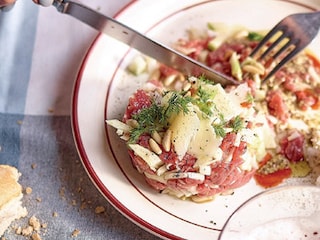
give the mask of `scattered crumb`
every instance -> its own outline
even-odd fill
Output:
[[[36,165],[38,164],[34,163],[32,165],[31,163],[31,168],[34,169],[38,166]]]
[[[105,212],[105,208],[102,206],[97,206],[95,209],[95,213],[98,214]]]
[[[53,217],[58,217],[58,213],[57,212],[53,212],[53,216],[52,214]]]
[[[71,203],[73,206],[76,206],[77,204],[76,200],[72,200]]]
[[[54,109],[53,108],[49,108],[48,111],[49,113],[53,113],[54,111]]]
[[[61,187],[59,191],[59,193],[60,197],[65,198],[65,188],[63,187]]]
[[[33,231],[33,227],[31,226],[26,226],[26,227],[22,229],[21,234],[24,236],[30,236],[31,235]]]
[[[28,225],[22,228],[23,227],[19,226],[15,228],[15,232],[17,235],[21,235],[27,237],[32,240],[41,240],[40,232],[42,228],[47,228],[47,224],[45,223],[40,223],[39,219],[34,216],[31,216],[28,221]]]
[[[22,125],[23,121],[22,120],[18,120],[17,123],[17,124]]]
[[[38,202],[42,202],[42,199],[39,197],[37,197],[36,200]]]
[[[22,234],[22,230],[21,226],[20,226],[16,228],[15,232],[17,235],[21,235]]]
[[[32,216],[29,220],[29,225],[33,227],[34,230],[38,232],[40,230],[41,226],[39,219],[38,219],[34,216]]]
[[[31,239],[34,240],[41,240],[41,239],[40,235],[36,232],[35,232],[31,235]]]
[[[80,210],[86,209],[87,207],[87,203],[85,201],[81,203]]]
[[[28,195],[32,193],[32,188],[30,187],[26,187],[25,192],[27,193],[25,194],[29,194]]]
[[[79,229],[75,229],[72,233],[72,237],[77,237],[80,232],[80,230]]]

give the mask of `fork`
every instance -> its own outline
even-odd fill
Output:
[[[259,61],[266,59],[268,56],[273,61],[277,59],[283,53],[287,50],[287,54],[281,59],[279,63],[275,65],[273,69],[264,77],[263,81],[265,81],[278,71],[281,67],[307,46],[317,35],[319,31],[320,27],[320,10],[315,12],[305,13],[299,13],[290,15],[286,17],[277,24],[275,26],[260,42],[255,48],[249,56],[254,58],[266,44],[271,44],[265,48],[267,49],[259,56],[255,59]],[[282,47],[281,43],[284,40],[288,40]],[[271,43],[269,43],[272,38],[276,39]],[[276,46],[280,46],[277,50],[275,48]],[[274,48],[275,52],[271,52]]]

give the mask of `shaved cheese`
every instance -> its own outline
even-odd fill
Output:
[[[195,167],[202,165],[208,165],[207,162],[212,162],[212,160],[216,154],[220,145],[222,142],[222,138],[217,136],[215,133],[214,129],[211,124],[211,120],[209,119],[201,119],[199,127],[199,129],[189,145],[188,152],[189,153],[194,156],[198,159],[195,165]]]
[[[189,178],[197,180],[204,181],[205,177],[203,174],[194,172],[169,172],[164,174],[164,179],[168,180],[169,179],[176,179]]]
[[[210,176],[211,172],[211,167],[209,166],[205,166],[201,165],[203,166],[199,166],[199,173],[200,173],[204,175]]]
[[[125,132],[130,132],[132,128],[128,125],[124,123],[119,120],[115,119],[111,119],[113,120],[106,120],[106,123],[111,126],[117,129],[118,130]]]
[[[149,166],[152,170],[156,171],[159,167],[163,165],[163,163],[161,159],[160,159],[158,155],[146,148],[145,148],[138,144],[129,144],[129,147],[133,150],[135,154],[143,159]]]
[[[258,167],[257,160],[255,156],[255,155],[252,154],[248,151],[246,151],[242,156],[242,158],[244,161],[240,167],[240,169],[244,170],[245,171],[251,171],[253,169],[257,169]]]
[[[169,128],[172,132],[172,136],[171,140],[174,147],[174,149],[177,154],[179,159],[182,159],[183,157],[186,153],[189,147],[189,145],[191,141],[194,137],[199,129],[200,125],[200,120],[197,115],[192,106],[193,105],[189,106],[189,112],[187,113],[180,112],[174,119]]]
[[[164,173],[168,171],[168,170],[166,165],[162,165],[164,166],[159,167],[157,171],[156,172],[157,175],[160,176],[164,174]]]
[[[230,94],[227,94],[220,84],[212,85],[207,84],[203,86],[208,92],[212,92],[214,95],[213,101],[214,103],[214,112],[216,112],[218,118],[220,113],[224,118],[227,121],[240,114],[242,110],[242,108],[240,105],[241,102],[236,102],[239,101],[234,98],[230,98]]]
[[[167,179],[166,181],[163,176],[159,176],[154,174],[151,174],[147,172],[144,172],[144,175],[148,178],[159,182],[165,184],[167,183]]]

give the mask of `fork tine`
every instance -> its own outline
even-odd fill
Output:
[[[274,28],[270,30],[267,34],[259,43],[253,50],[251,54],[250,55],[252,58],[263,46],[264,45],[279,31],[284,33],[286,29],[286,27],[281,25],[278,23]]]
[[[273,55],[272,58],[275,59],[279,56],[286,50],[291,46],[294,46],[296,49],[297,43],[298,45],[299,41],[300,40],[292,38]]]
[[[293,56],[294,56],[304,48],[302,47],[295,47],[292,51],[285,56],[273,69],[268,73],[266,77],[264,77],[263,82],[270,78],[273,74],[279,70],[282,66],[290,60],[291,60]]]
[[[277,46],[278,46],[279,43],[284,39],[289,36],[289,34],[285,32],[281,32],[283,33],[273,42],[272,43],[270,46],[268,46],[267,50],[263,52],[263,54],[257,59],[263,59]],[[278,32],[280,32],[279,30]]]
[[[262,46],[266,44],[269,40],[269,39],[279,30],[275,28],[277,27],[274,28],[265,36],[264,37],[259,43],[253,50],[251,54],[249,55],[252,57],[260,50]]]

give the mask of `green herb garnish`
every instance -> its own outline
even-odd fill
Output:
[[[226,124],[224,117],[222,114],[219,114],[219,118],[220,122],[219,124],[214,124],[212,125],[214,129],[216,135],[223,138],[226,136],[225,126]]]
[[[240,130],[244,128],[244,123],[243,119],[241,119],[239,115],[238,116],[237,115],[231,123],[231,127],[232,127],[234,132],[239,132]]]
[[[160,131],[164,129],[167,124],[168,119],[174,114],[178,114],[181,111],[186,114],[189,110],[187,105],[191,102],[191,98],[183,96],[183,91],[182,93],[174,92],[166,92],[164,95],[171,93],[171,95],[168,100],[166,104],[162,105],[153,101],[150,107],[145,108],[141,109],[138,113],[133,115],[132,118],[138,122],[138,127],[132,129],[130,133],[130,138],[128,142],[133,143],[137,141],[142,134],[150,134],[155,131]]]
[[[264,36],[263,35],[256,32],[249,32],[248,36],[247,37],[249,40],[254,41],[260,41],[262,40]]]
[[[192,98],[183,96],[186,93],[182,92],[180,93],[178,92],[168,92],[165,94],[171,93],[173,93],[172,94],[169,99],[167,105],[163,110],[164,110],[162,113],[164,120],[168,119],[172,114],[177,114],[181,111],[186,114],[189,110],[187,105],[192,101]]]
[[[254,98],[252,94],[249,92],[248,91],[246,98],[247,102],[249,103],[253,103],[254,102]]]
[[[214,125],[213,126],[214,130],[216,135],[222,138],[224,138],[226,136],[226,132],[223,124],[216,124]]]

